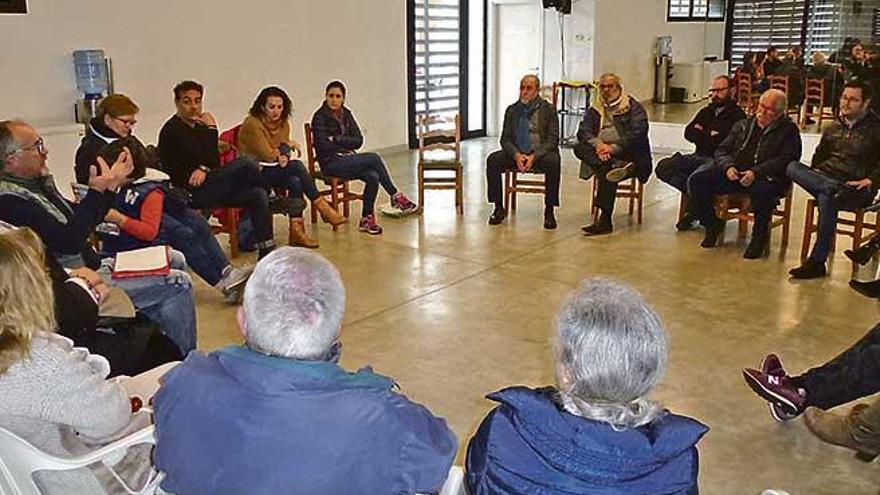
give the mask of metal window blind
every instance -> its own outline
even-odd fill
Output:
[[[460,100],[460,24],[461,10],[459,0],[416,0],[415,6],[415,114],[427,113],[452,116],[459,112]]]
[[[804,13],[807,4],[806,0],[753,0],[749,1],[733,0],[734,2],[732,18],[727,21],[730,22],[729,52],[731,71],[742,65],[743,55],[747,52],[766,51],[767,47],[772,45],[784,50],[791,46],[800,45],[804,31]]]

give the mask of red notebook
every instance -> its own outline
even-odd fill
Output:
[[[152,246],[150,247],[117,253],[114,269],[111,275],[113,279],[166,275],[170,273],[170,264],[167,246]]]

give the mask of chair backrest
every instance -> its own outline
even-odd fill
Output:
[[[751,75],[748,72],[738,69],[735,75],[736,85],[737,102],[740,106],[747,107],[751,105],[752,83]]]
[[[788,76],[780,75],[772,75],[768,77],[770,85],[769,87],[772,89],[777,89],[782,91],[787,94],[789,90],[789,80]]]
[[[219,140],[230,145],[230,150],[220,153],[220,164],[222,165],[230,162],[236,159],[238,155],[237,149],[238,137],[241,126],[241,123],[225,131],[219,135]]]
[[[457,162],[461,160],[461,116],[456,113],[454,117],[426,114],[420,114],[419,119],[418,131],[419,147],[418,156],[420,162],[425,160],[427,154],[434,152],[449,152],[454,153],[454,158]]]
[[[304,130],[306,147],[307,165],[310,174],[314,176],[319,169],[320,168],[316,158],[316,153],[314,147],[314,138],[310,123],[306,122],[304,125]]]
[[[809,100],[824,104],[825,94],[825,80],[816,78],[807,78],[805,85],[805,97]]]
[[[144,443],[155,444],[154,427],[150,426],[85,455],[63,458],[48,454],[6,429],[0,427],[0,492],[4,495],[42,495],[33,478],[33,473],[40,471],[63,471],[84,468],[112,455],[117,454],[131,446]],[[152,493],[160,480],[159,474],[154,474],[148,480],[144,487],[139,491],[132,490],[123,483],[124,487],[132,493],[137,494]],[[110,469],[113,474],[118,475]]]

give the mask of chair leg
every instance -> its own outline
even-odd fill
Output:
[[[459,216],[464,214],[463,195],[463,171],[460,165],[456,172],[456,199],[458,212]]]
[[[792,199],[788,198],[784,200],[785,202],[785,206],[783,210],[782,236],[781,243],[781,248],[784,250],[788,245],[789,237],[790,233],[791,215],[791,200]]]
[[[864,219],[864,211],[860,209],[856,213],[855,223],[853,231],[853,250],[857,249],[861,244],[862,235],[863,231]]]
[[[425,194],[425,176],[424,165],[421,163],[419,163],[418,170],[418,204],[419,212],[422,212],[424,208]]]
[[[518,193],[517,189],[518,185],[518,177],[516,172],[511,173],[511,189],[510,187],[511,195],[511,210],[515,211],[517,207],[517,197]]]
[[[813,220],[814,216],[814,208],[815,204],[811,198],[807,203],[805,215],[802,247],[800,257],[802,263],[806,259],[810,245],[812,234],[814,230]]]
[[[240,252],[238,234],[238,210],[230,208],[227,214],[229,237],[230,253],[230,257],[234,258],[238,257]]]
[[[639,181],[637,186],[638,190],[637,201],[637,206],[638,210],[637,213],[637,221],[640,226],[643,222],[643,209],[644,189],[644,185]]]
[[[351,194],[348,181],[344,181],[341,186],[341,192],[342,200],[343,214],[346,218],[350,218],[350,204],[351,200],[350,196]]]

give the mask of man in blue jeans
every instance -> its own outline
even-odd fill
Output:
[[[880,182],[880,120],[868,110],[871,102],[870,88],[859,82],[846,83],[840,99],[840,117],[824,130],[810,167],[798,162],[791,162],[786,169],[788,177],[814,196],[819,212],[816,242],[811,253],[801,266],[792,269],[788,272],[794,279],[810,279],[826,276],[826,262],[836,231],[838,210],[850,210],[866,206],[871,203]]]

